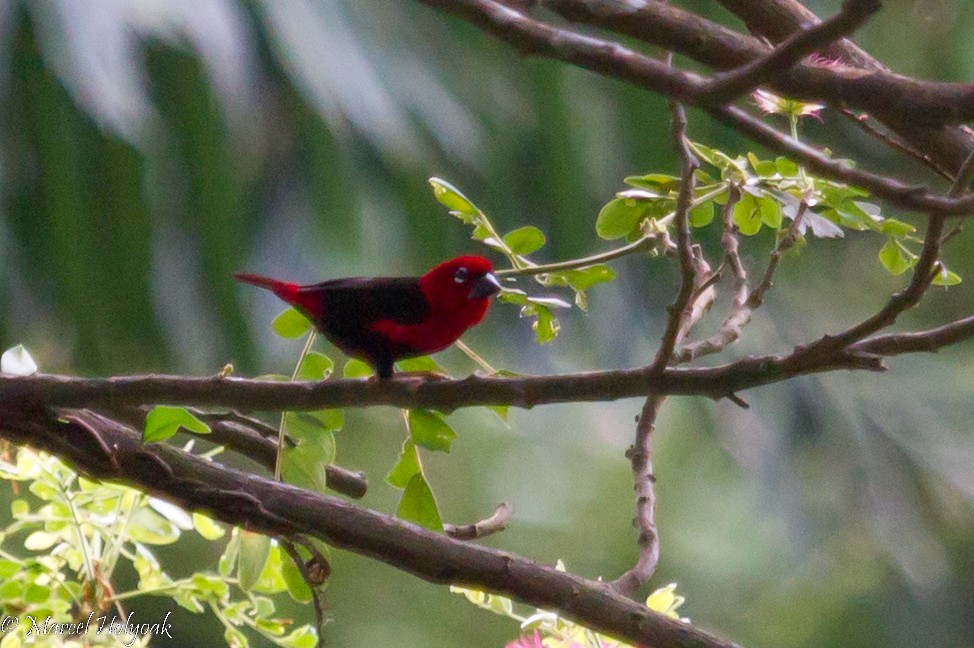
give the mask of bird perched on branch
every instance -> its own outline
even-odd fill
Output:
[[[399,360],[429,354],[443,349],[455,342],[466,330],[480,322],[488,308],[490,298],[502,289],[493,272],[490,260],[476,256],[462,256],[439,264],[421,277],[390,277],[337,279],[309,285],[300,285],[245,273],[234,274],[236,280],[267,289],[308,317],[319,332],[345,353],[371,364],[380,379],[392,377],[394,363]]]

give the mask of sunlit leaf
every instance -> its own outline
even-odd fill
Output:
[[[881,249],[879,253],[879,258],[883,266],[893,275],[899,275],[911,268],[914,264],[915,260],[906,255],[901,247],[894,238],[890,237]]]
[[[396,488],[404,489],[414,475],[420,472],[420,468],[417,451],[412,439],[408,438],[404,441],[399,458],[396,464],[385,477],[385,481],[390,485]]]
[[[144,544],[159,545],[172,544],[180,538],[180,530],[168,520],[151,509],[146,507],[140,507],[131,515],[126,531],[133,539]]]
[[[757,234],[760,230],[762,226],[762,220],[758,205],[754,197],[749,194],[744,194],[734,207],[733,212],[733,221],[738,227],[740,231],[743,235],[750,236]]]
[[[435,531],[442,531],[443,527],[441,517],[433,494],[422,473],[416,473],[409,481],[403,493],[396,513],[398,517]]]
[[[263,535],[245,530],[241,530],[238,557],[238,575],[240,588],[246,591],[252,590],[257,583],[266,564],[270,553],[271,545],[271,539]]]
[[[962,283],[962,278],[957,274],[947,269],[946,266],[941,265],[941,270],[934,277],[932,281],[933,285],[943,286],[947,287],[956,285]]]
[[[762,223],[774,229],[778,229],[781,225],[782,221],[782,208],[780,203],[776,200],[768,196],[765,196],[758,199],[757,201]]]
[[[798,177],[799,173],[799,166],[787,158],[781,157],[777,157],[774,162],[776,169],[782,176],[789,177]]]
[[[616,198],[605,205],[599,213],[596,223],[596,232],[602,239],[613,240],[624,237],[637,228],[640,222],[647,212],[648,206],[647,202],[630,198]]]
[[[713,221],[715,214],[715,206],[713,201],[706,201],[693,208],[688,215],[689,223],[692,227],[698,228],[707,226]]]
[[[215,540],[225,536],[225,529],[213,519],[195,511],[192,515],[193,526],[200,535],[207,540]]]
[[[23,345],[17,345],[5,351],[0,357],[0,374],[16,376],[28,376],[37,372],[38,366],[27,350]]]
[[[605,264],[598,264],[584,268],[565,271],[563,274],[568,284],[575,290],[585,290],[596,284],[611,281],[616,277],[614,270]]]
[[[429,179],[429,183],[432,187],[436,198],[439,202],[450,209],[464,214],[475,215],[479,213],[479,211],[470,200],[451,184],[444,180],[434,177]]]
[[[513,254],[522,255],[528,255],[538,250],[543,247],[546,241],[545,237],[542,231],[536,227],[530,226],[526,226],[514,230],[504,235],[503,240]]]
[[[312,593],[301,572],[289,554],[282,555],[281,574],[287,587],[287,591],[293,600],[304,603],[310,601],[312,597]],[[311,556],[310,552],[298,544],[296,548],[302,560],[308,560]]]
[[[418,357],[405,359],[396,363],[397,368],[401,371],[408,372],[425,372],[447,374],[446,370],[430,356],[420,356]]]
[[[888,218],[883,221],[880,227],[880,232],[892,237],[900,237],[916,232],[916,227],[893,218]]]
[[[302,380],[320,380],[328,378],[334,372],[334,361],[328,356],[316,351],[310,351],[303,359],[297,373],[297,379]]]
[[[173,406],[156,406],[147,414],[143,436],[143,443],[163,441],[173,436],[181,427],[198,434],[207,434],[211,432],[208,425],[189,412],[186,408]]]
[[[412,441],[417,445],[433,451],[449,452],[453,440],[456,436],[456,432],[452,428],[444,419],[442,415],[435,412],[423,410],[410,410],[408,416],[408,424]]]
[[[312,325],[311,321],[301,313],[293,307],[289,307],[275,317],[271,324],[272,329],[281,337],[289,339],[302,337],[308,333]]]
[[[629,176],[624,179],[625,183],[635,187],[655,192],[660,192],[664,195],[672,191],[677,191],[681,183],[680,178],[671,175],[661,174],[649,174],[640,176]]]
[[[374,375],[374,371],[371,366],[361,360],[354,358],[347,361],[343,369],[343,376],[350,379],[359,378],[365,378]]]

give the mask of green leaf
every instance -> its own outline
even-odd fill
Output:
[[[880,226],[880,232],[893,237],[900,237],[916,232],[916,227],[893,218],[885,219]]]
[[[543,247],[546,241],[545,237],[542,231],[536,227],[532,226],[526,226],[514,230],[503,236],[503,240],[513,254],[522,255],[528,255],[538,250]]]
[[[889,237],[886,243],[879,252],[879,258],[884,267],[894,276],[899,275],[903,273],[914,265],[915,260],[907,256],[901,246],[894,238]]]
[[[293,600],[304,603],[309,602],[313,596],[309,586],[305,581],[300,570],[295,563],[289,554],[282,556],[281,574],[286,584],[288,593]],[[303,547],[297,544],[296,548],[298,553],[304,561],[309,559],[312,555]]]
[[[747,157],[752,167],[759,176],[766,178],[774,177],[779,172],[774,162],[767,160],[760,160],[754,153],[748,152]]]
[[[281,472],[283,480],[287,483],[303,488],[319,492],[325,492],[327,487],[327,479],[326,464],[321,461],[321,456],[327,456],[327,452],[323,451],[313,443],[304,443],[294,447],[285,448],[283,452]],[[331,438],[330,445],[334,445],[333,433],[326,432],[322,434]]]
[[[225,532],[224,528],[211,518],[202,514],[194,512],[192,516],[193,525],[197,532],[204,538],[212,541],[220,538],[224,536]]]
[[[168,520],[148,507],[140,507],[131,515],[129,523],[126,529],[131,538],[144,544],[159,545],[173,544],[180,538],[180,530]]]
[[[649,174],[641,176],[629,176],[624,179],[625,183],[635,187],[665,194],[671,191],[678,191],[681,183],[680,178],[674,176],[663,174]]]
[[[320,412],[286,412],[284,416],[285,431],[288,436],[296,441],[296,445],[283,450],[282,476],[286,482],[305,488],[322,492],[327,487],[326,466],[334,461],[336,453],[336,443],[333,430],[326,427],[325,422],[330,422],[331,413],[336,412],[341,414],[341,410],[327,410]]]
[[[246,635],[239,630],[230,626],[226,626],[224,632],[224,640],[228,646],[232,646],[235,648],[249,648],[249,641]]]
[[[433,189],[435,198],[442,204],[452,210],[469,215],[478,215],[479,211],[473,203],[457,189],[445,180],[434,177],[429,179],[429,183]]]
[[[778,173],[785,177],[799,177],[799,166],[787,158],[779,157],[775,159],[774,163]]]
[[[401,371],[408,372],[426,372],[447,374],[446,370],[430,356],[420,356],[412,358],[405,359],[396,363],[397,368]]]
[[[491,406],[487,406],[496,416],[500,418],[503,423],[509,427],[510,406],[493,405]]]
[[[766,225],[774,229],[780,228],[782,221],[782,211],[781,204],[776,200],[768,196],[757,199],[757,202],[762,222]]]
[[[211,432],[208,425],[190,413],[186,408],[171,406],[155,406],[146,417],[143,439],[144,443],[163,441],[173,436],[181,427],[198,434],[207,434]]]
[[[695,155],[712,166],[716,167],[718,166],[716,158],[714,154],[714,150],[706,146],[696,142],[690,142],[689,144]]]
[[[418,456],[415,445],[410,437],[404,441],[399,458],[396,464],[385,477],[385,481],[391,486],[395,488],[404,489],[407,485],[413,476],[421,472]]]
[[[24,600],[28,603],[36,605],[46,602],[49,599],[51,592],[48,587],[32,583],[27,588],[24,595]]]
[[[18,345],[5,351],[0,357],[0,374],[16,376],[28,376],[37,372],[38,368],[36,363],[27,350],[23,345]]]
[[[281,645],[287,648],[315,648],[318,644],[317,636],[313,628],[308,624],[297,629],[285,638],[279,641]]]
[[[562,273],[569,285],[576,290],[585,290],[596,284],[612,281],[616,276],[615,272],[608,266],[604,264],[598,264],[584,268],[569,270]]]
[[[440,414],[425,410],[409,410],[408,417],[408,423],[411,439],[417,445],[433,451],[449,452],[456,433]]]
[[[271,539],[263,535],[245,530],[240,530],[240,544],[238,558],[238,575],[240,588],[246,591],[252,590],[260,578],[269,557],[271,546]]]
[[[0,579],[7,579],[21,571],[24,567],[20,563],[13,561],[4,559],[0,559]]]
[[[375,373],[371,366],[361,360],[354,358],[347,361],[343,369],[343,376],[346,378],[364,378],[372,376]]]
[[[613,240],[625,237],[638,227],[640,222],[647,212],[649,206],[647,201],[630,198],[616,198],[604,206],[597,217],[596,226],[596,232],[602,239]]]
[[[711,201],[707,201],[693,208],[689,214],[689,224],[693,227],[699,228],[707,226],[713,221],[715,213],[715,204]]]
[[[535,312],[537,316],[537,320],[532,324],[532,328],[535,332],[538,343],[543,345],[555,339],[560,329],[560,324],[558,320],[549,309],[542,306],[535,306]]]
[[[762,226],[762,220],[757,203],[751,194],[744,194],[734,207],[732,219],[743,235],[750,236],[757,234],[760,230]]]
[[[232,533],[231,537],[219,559],[218,564],[218,572],[221,576],[226,577],[232,573],[236,565],[239,554],[240,546],[240,535],[241,529],[235,528]]]
[[[275,540],[271,545],[267,560],[258,580],[253,589],[256,592],[260,592],[268,594],[274,594],[283,592],[287,590],[287,586],[281,573],[283,561],[287,556]]]
[[[273,330],[281,337],[287,339],[298,338],[303,336],[308,333],[312,326],[311,322],[308,318],[293,307],[289,307],[274,318],[271,325]]]
[[[409,481],[404,491],[396,513],[399,518],[409,521],[434,531],[443,531],[442,522],[434,496],[428,484],[421,473],[416,473]]]
[[[24,541],[24,547],[31,551],[45,551],[61,540],[60,534],[50,533],[43,531],[33,531]]]
[[[962,282],[962,278],[957,274],[949,270],[941,264],[941,271],[936,274],[932,281],[933,285],[944,286],[951,286],[956,285]]]
[[[300,380],[319,380],[326,379],[334,372],[334,363],[331,358],[319,352],[311,351],[303,359],[296,376]]]

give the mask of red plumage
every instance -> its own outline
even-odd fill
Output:
[[[500,285],[493,273],[490,261],[478,256],[463,256],[441,263],[421,277],[389,277],[337,279],[310,285],[300,285],[245,273],[234,274],[236,280],[268,289],[308,317],[325,337],[347,354],[369,363],[381,378],[391,377],[395,361],[440,351],[453,343],[469,328],[477,324],[486,313],[490,298],[500,290]]]

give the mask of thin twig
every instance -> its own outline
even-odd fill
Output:
[[[639,548],[639,556],[635,565],[609,584],[615,590],[627,596],[633,596],[642,584],[646,583],[655,573],[660,553],[658,530],[655,517],[656,507],[655,476],[653,472],[652,456],[652,439],[657,417],[666,397],[651,394],[646,400],[637,421],[635,441],[626,454],[631,464],[636,495],[636,517],[633,522],[639,532],[638,542]]]
[[[326,621],[324,609],[324,594],[321,588],[323,581],[321,582],[310,573],[308,566],[300,554],[294,542],[288,538],[283,537],[278,540],[301,574],[311,593],[316,620],[315,628],[317,635],[317,648],[325,648],[326,644],[323,631]],[[313,560],[324,560],[320,553],[315,551]],[[312,547],[309,541],[307,547],[310,551]]]
[[[462,525],[443,524],[445,534],[455,539],[462,540],[472,540],[484,538],[504,530],[512,512],[511,506],[505,502],[498,505],[491,516],[472,524]]]
[[[736,235],[737,228],[733,221],[733,211],[741,196],[740,188],[736,186],[731,187],[727,202],[722,209],[723,232],[721,239],[721,246],[725,253],[725,262],[732,270],[734,278],[734,296],[730,313],[716,333],[708,338],[684,345],[676,353],[674,357],[677,363],[689,362],[701,356],[719,352],[738,339],[744,326],[750,321],[751,311],[748,307],[748,293],[747,272],[741,260],[739,250],[739,242]]]
[[[678,343],[686,312],[693,294],[697,276],[694,258],[689,221],[689,213],[695,187],[695,172],[700,164],[690,147],[686,135],[687,124],[685,108],[679,103],[674,101],[671,105],[672,136],[673,144],[681,158],[681,182],[677,202],[675,222],[677,255],[679,260],[681,277],[681,286],[673,304],[668,308],[669,313],[667,324],[660,346],[653,363],[648,371],[652,374],[657,374],[664,370],[671,360],[675,348]]]

